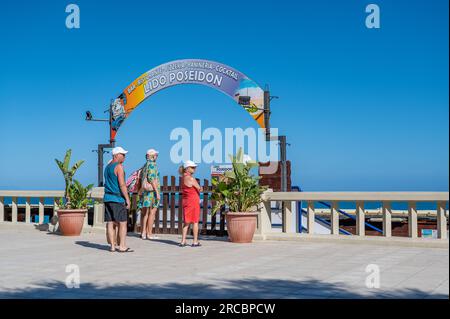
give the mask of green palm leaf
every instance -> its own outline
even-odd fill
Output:
[[[68,170],[72,150],[70,149],[69,148],[66,152],[64,159],[63,168],[64,166],[65,170]]]
[[[81,161],[76,162],[72,167],[70,171],[72,172],[72,176],[74,175],[76,171],[84,162],[84,160],[79,160]]]

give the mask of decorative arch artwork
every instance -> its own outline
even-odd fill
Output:
[[[253,81],[240,72],[226,65],[213,61],[197,59],[184,59],[170,62],[160,65],[143,74],[131,83],[110,105],[112,117],[110,137],[114,141],[120,127],[124,121],[137,106],[149,97],[159,91],[172,86],[183,84],[198,84],[208,86],[218,90],[231,97],[251,115],[261,128],[265,128],[264,115],[264,90]]]

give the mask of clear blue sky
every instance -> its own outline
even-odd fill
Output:
[[[424,1],[233,1],[99,1],[73,0],[81,9],[81,29],[71,31],[65,27],[65,8],[69,1],[3,1],[0,13],[0,94],[2,101],[0,109],[0,189],[63,189],[63,180],[53,158],[62,158],[67,148],[73,148],[73,159],[87,160],[76,176],[83,183],[97,182],[96,146],[109,140],[106,124],[84,122],[84,111],[88,109],[100,117],[110,101],[138,76],[159,64],[182,58],[200,58],[218,61],[234,67],[262,85],[269,83],[272,94],[279,96],[272,104],[272,125],[289,138],[288,156],[293,166],[293,185],[300,185],[306,190],[448,190],[449,180],[449,86],[448,0]],[[207,87],[184,85],[162,91],[145,101],[129,118],[118,133],[118,144],[130,150],[125,167],[129,173],[142,163],[145,150],[151,147],[161,150],[160,170],[163,175],[176,174],[176,166],[169,161],[170,131],[175,127],[192,127],[192,119],[202,119],[204,127],[257,127],[252,119],[229,98]],[[381,30],[367,29],[365,25],[365,6],[372,2],[381,7]],[[209,164],[200,168],[201,177],[208,176]]]

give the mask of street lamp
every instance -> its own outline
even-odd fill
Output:
[[[98,144],[98,148],[97,150],[93,150],[93,152],[97,152],[98,156],[98,186],[101,187],[103,186],[103,154],[105,153],[109,153],[108,151],[104,151],[105,148],[113,148],[115,145],[115,141],[111,139],[109,144]],[[110,108],[104,112],[109,112],[109,119],[99,119],[93,118],[92,114],[89,110],[85,112],[85,120],[87,121],[102,122],[108,122],[109,124],[109,135],[111,131],[111,118],[112,114],[111,111],[111,107],[108,107]]]
[[[85,111],[86,115],[85,120],[88,121],[94,121],[105,122],[109,122],[109,119],[97,119],[93,118],[92,113],[89,111]]]

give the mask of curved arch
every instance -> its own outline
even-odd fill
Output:
[[[262,88],[242,73],[226,65],[213,61],[197,59],[185,59],[168,62],[158,66],[150,70],[143,74],[135,80],[127,87],[123,91],[110,105],[111,111],[111,126],[110,139],[114,140],[118,130],[123,122],[136,107],[146,99],[160,90],[173,86],[183,84],[198,84],[208,86],[218,90],[224,93],[232,98],[248,112],[262,128],[265,128],[264,116],[263,112],[264,104],[264,92]]]

